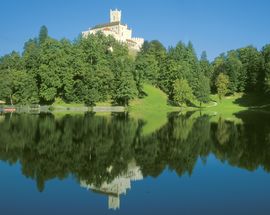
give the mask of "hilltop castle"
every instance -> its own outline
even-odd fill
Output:
[[[132,37],[132,30],[128,28],[128,26],[121,23],[121,11],[116,9],[117,10],[110,10],[110,22],[105,24],[100,24],[86,31],[82,32],[83,37],[87,37],[90,34],[95,34],[100,31],[104,33],[106,36],[110,35],[114,37],[117,41],[127,44],[130,49],[135,49],[133,50],[139,51],[142,46],[144,42],[144,38],[136,38]]]

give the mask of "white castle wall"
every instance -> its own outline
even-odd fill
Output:
[[[111,35],[112,36],[117,40],[124,43],[128,44],[129,47],[138,51],[139,51],[142,46],[144,42],[144,39],[135,37],[134,39],[132,36],[132,30],[127,27],[129,26],[120,24],[121,20],[121,11],[117,10],[110,10],[110,22],[118,22],[120,23],[115,25],[109,26],[107,26],[95,29],[90,29],[87,31],[82,32],[83,37],[86,37],[91,34],[95,34],[100,31],[104,33],[107,36]]]

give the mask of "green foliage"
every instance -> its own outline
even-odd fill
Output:
[[[136,60],[136,71],[138,74],[138,76],[142,76],[143,78],[144,79],[139,81],[143,83],[146,80],[153,84],[155,84],[158,77],[159,67],[158,62],[155,58],[155,56],[147,53],[148,54],[140,55],[138,56]]]
[[[124,45],[119,43],[112,37],[107,37],[100,33],[96,35],[90,35],[86,38],[79,37],[73,42],[63,39],[59,41],[48,36],[48,31],[46,27],[42,25],[38,39],[32,39],[25,43],[24,50],[21,56],[15,52],[0,58],[0,69],[1,77],[0,92],[1,98],[11,103],[13,100],[15,104],[27,104],[40,102],[42,104],[51,104],[58,98],[70,103],[75,102],[84,103],[92,106],[96,104],[94,103],[107,101],[113,99],[113,103],[127,105],[129,100],[137,96],[137,90],[135,82],[134,70],[134,63],[131,59],[128,53],[128,48]]]
[[[63,51],[61,47],[61,43],[53,39],[49,38],[41,44],[40,62],[38,72],[38,78],[41,82],[40,87],[40,93],[41,101],[45,103],[52,103],[54,100],[54,98],[59,96],[60,90],[63,86],[63,82],[62,82],[65,72],[66,66],[63,55],[64,55]]]
[[[34,77],[30,74],[26,74],[28,73],[25,71],[12,71],[13,81],[12,85],[13,87],[13,95],[12,93],[13,102],[21,104],[38,104],[39,102],[38,91]]]
[[[262,50],[262,54],[264,58],[264,89],[265,91],[269,96],[270,92],[270,44],[269,44],[265,46],[264,46]]]
[[[220,73],[217,78],[216,81],[216,86],[218,95],[220,100],[228,93],[229,77],[226,75],[222,73]]]
[[[229,77],[228,93],[234,94],[236,92],[242,92],[245,90],[246,80],[246,72],[244,68],[242,63],[238,57],[238,53],[235,51],[229,51],[227,55],[223,54],[216,58],[214,62],[213,63],[214,70],[214,74],[212,78],[212,82],[214,82],[221,73],[225,74]],[[218,89],[214,88],[213,92],[218,91],[216,90]]]
[[[226,63],[226,74],[228,75],[229,79],[228,91],[233,94],[233,93],[238,92],[243,92],[245,88],[245,78],[246,80],[245,72],[243,68],[242,62],[238,59],[237,54],[238,53],[234,51],[230,51],[227,56]],[[243,73],[241,72],[244,71]]]
[[[268,94],[270,94],[270,63],[269,61],[266,65],[265,63],[265,78],[264,82],[265,86],[265,92]]]
[[[2,71],[4,72],[12,69],[19,70],[23,69],[23,60],[22,62],[20,54],[14,51],[12,53],[4,56],[0,58],[0,69],[1,73]]]
[[[159,81],[158,81],[161,71],[161,69],[163,65],[167,55],[166,50],[162,44],[159,41],[155,40],[150,42],[146,41],[144,43],[140,53],[138,55],[135,62],[135,70],[134,75],[136,82],[137,88],[139,92],[139,96],[141,97],[145,94],[142,90],[143,83],[147,82],[152,84],[154,85],[158,85]]]
[[[213,84],[220,73],[226,74],[229,78],[228,93],[233,94],[237,92],[241,92],[252,93],[252,92],[263,93],[265,92],[265,81],[267,76],[267,72],[266,67],[264,63],[265,61],[263,57],[263,49],[262,52],[251,46],[250,46],[239,49],[230,51],[226,54],[222,54],[214,60],[213,65],[214,72],[211,81]],[[217,92],[217,89],[212,84],[212,92]]]
[[[220,95],[224,95],[224,89],[229,94],[244,92],[270,93],[270,45],[266,45],[261,52],[251,46],[230,51],[217,57],[211,64],[208,60],[206,52],[203,52],[199,61],[191,41],[187,44],[180,42],[174,47],[167,49],[157,40],[145,42],[141,50],[135,58],[129,55],[129,51],[127,46],[116,41],[113,37],[102,34],[90,35],[86,38],[81,36],[72,42],[66,39],[58,40],[49,37],[47,27],[42,25],[38,38],[29,39],[25,44],[22,55],[13,52],[0,58],[0,98],[10,103],[25,104],[31,103],[52,104],[57,97],[68,103],[82,103],[93,106],[98,102],[113,101],[114,104],[128,105],[129,101],[136,97],[143,98],[146,94],[143,89],[144,83],[149,83],[163,90],[168,96],[168,100],[179,103],[179,98],[175,97],[176,80],[184,80],[192,92],[194,101],[205,103],[209,101],[209,88],[214,93],[223,91]],[[228,84],[221,86],[215,83],[221,73],[228,77]],[[181,100],[182,104],[187,102]]]
[[[112,99],[114,103],[127,106],[128,105],[130,100],[134,98],[138,95],[138,92],[136,88],[136,84],[133,78],[133,76],[130,70],[132,69],[132,63],[128,60],[122,61],[121,59],[116,65],[118,66],[115,68],[114,75],[113,86],[112,95]]]
[[[211,79],[211,78],[213,74],[213,68],[211,64],[210,63],[207,58],[207,54],[206,51],[203,51],[201,57],[199,64],[200,64],[200,72],[205,76],[210,79]]]
[[[168,94],[170,100],[177,102],[175,101],[174,92],[174,86],[175,80],[180,79],[185,79],[195,95],[199,94],[199,79],[202,72],[207,74],[212,72],[207,71],[210,67],[202,69],[200,69],[200,64],[195,53],[193,46],[190,42],[188,45],[186,45],[180,41],[175,47],[170,47],[166,58],[162,66],[160,74],[158,80],[158,85],[162,90]]]
[[[208,77],[204,76],[205,75],[201,76],[198,80],[198,84],[197,86],[198,90],[196,92],[196,97],[199,102],[201,107],[201,103],[206,103],[210,101],[210,81]]]
[[[40,49],[37,39],[30,39],[30,40],[26,42],[24,46],[24,50],[22,56],[22,60],[24,63],[24,68],[29,72],[35,75],[36,76],[37,74],[39,65]]]
[[[10,73],[6,72],[1,72],[0,75],[0,100],[3,100],[9,103],[12,95],[12,75],[11,77]]]
[[[43,25],[40,29],[39,36],[39,40],[38,38],[39,44],[43,44],[46,40],[48,37],[48,31],[47,27]]]
[[[246,78],[247,82],[246,87],[246,91],[257,91],[262,89],[263,73],[262,74],[263,65],[263,61],[262,54],[255,48],[251,46],[247,46],[249,47],[242,48],[238,50],[237,50],[239,54],[239,58],[241,61],[246,72],[247,77]]]
[[[22,104],[33,103],[37,103],[39,102],[37,86],[33,75],[27,72],[24,68],[25,65],[23,60],[19,54],[15,52],[10,53],[12,54],[6,55],[0,58],[0,98],[5,101],[9,104],[18,103]]]
[[[192,102],[194,100],[194,96],[192,92],[192,90],[187,81],[188,80],[182,79],[177,79],[174,84],[173,87],[174,101],[180,106],[186,105],[188,103]]]

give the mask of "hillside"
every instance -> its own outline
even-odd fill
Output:
[[[139,118],[145,121],[146,123],[143,128],[143,134],[145,135],[149,134],[163,126],[163,125],[167,123],[167,116],[168,112],[177,111],[179,111],[179,107],[173,107],[168,105],[167,102],[167,96],[164,92],[157,88],[151,85],[145,83],[144,87],[144,91],[147,95],[147,96],[141,99],[135,99],[130,102],[130,108],[129,106],[130,114],[132,117]]]

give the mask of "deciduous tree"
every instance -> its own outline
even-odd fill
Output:
[[[229,77],[226,75],[222,73],[220,73],[217,78],[216,81],[216,85],[218,96],[220,100],[226,95],[228,91]]]

